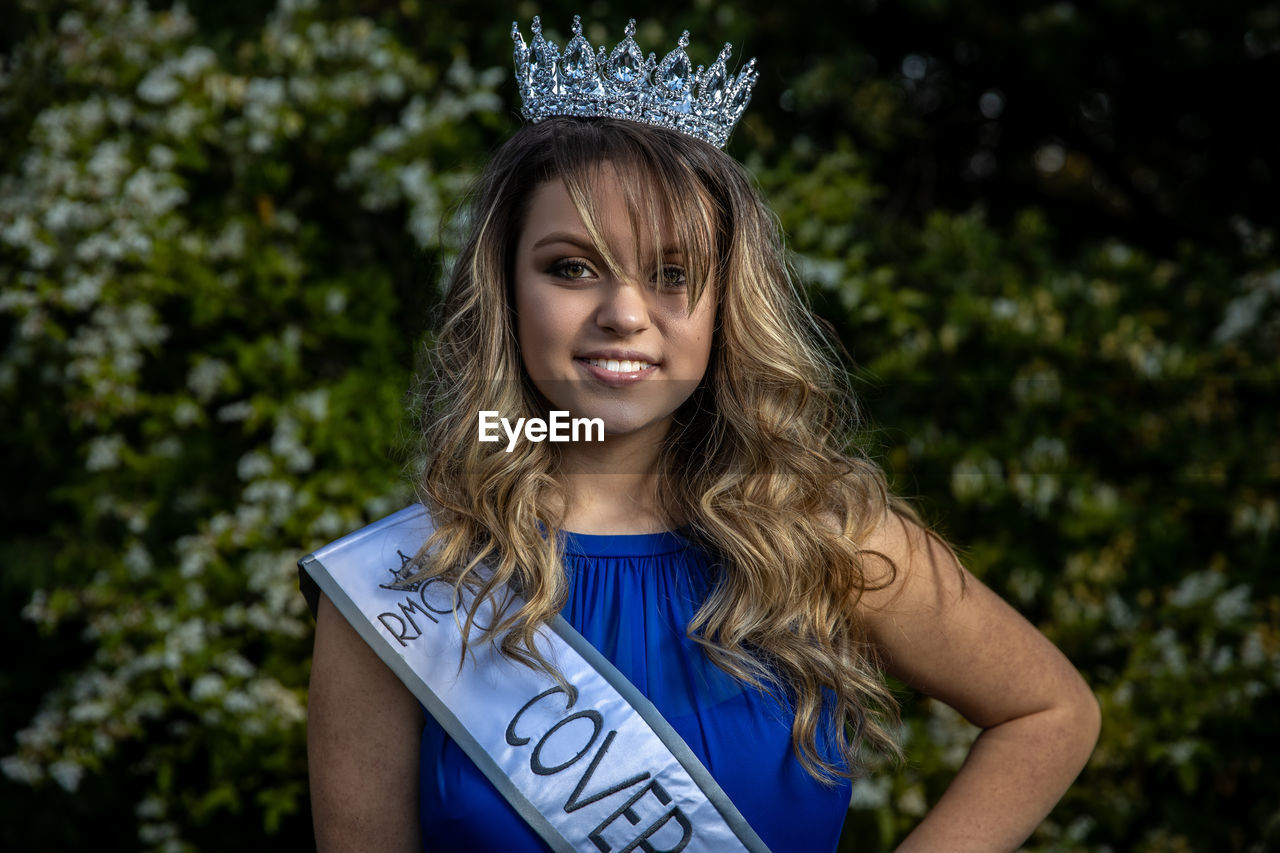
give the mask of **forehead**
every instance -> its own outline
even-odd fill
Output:
[[[633,251],[642,253],[679,246],[687,241],[686,229],[676,227],[677,216],[658,181],[638,167],[604,161],[589,166],[577,172],[551,178],[537,185],[531,194],[521,228],[520,245],[527,247],[553,232],[572,232],[612,254],[628,257]]]

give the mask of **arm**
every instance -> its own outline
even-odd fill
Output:
[[[321,851],[422,851],[418,819],[419,749],[423,721],[421,708],[414,697],[359,636],[326,597],[320,597],[309,694],[308,727],[308,755],[312,808],[317,847]]]
[[[901,851],[1015,851],[1049,812],[1085,764],[1097,740],[1101,715],[1092,693],[1068,660],[1024,618],[958,565],[949,550],[914,525],[890,513],[866,547],[891,557],[899,571],[890,587],[864,594],[858,605],[860,615],[884,655],[888,671],[916,689],[951,706],[983,730],[954,780],[933,808],[897,850]]]

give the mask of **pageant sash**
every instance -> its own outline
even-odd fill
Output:
[[[504,658],[492,644],[474,643],[460,669],[461,627],[474,602],[468,594],[455,606],[453,585],[442,580],[406,583],[406,566],[433,529],[423,506],[414,505],[319,549],[299,562],[330,600],[537,833],[556,851],[594,853],[722,853],[726,851],[769,852],[702,764],[654,707],[618,670],[559,616],[537,634],[537,646],[571,686],[567,692],[547,675]],[[502,602],[484,601],[475,612],[476,625],[489,625],[499,608],[519,607],[519,598],[508,592]]]

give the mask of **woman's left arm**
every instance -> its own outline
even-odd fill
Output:
[[[865,592],[858,604],[859,614],[885,658],[886,670],[914,688],[949,705],[983,729],[955,779],[922,821],[897,850],[901,851],[1011,851],[1017,849],[1047,815],[1084,766],[1096,742],[1100,725],[1099,707],[1091,691],[1066,657],[1023,617],[959,565],[947,547],[910,522],[890,513],[864,548],[890,556],[898,570],[891,584],[883,589]]]

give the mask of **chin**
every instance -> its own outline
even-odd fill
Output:
[[[646,432],[660,432],[665,434],[671,423],[671,413],[666,411],[657,412],[626,404],[612,405],[598,405],[580,407],[576,410],[572,407],[564,407],[576,418],[599,418],[603,421],[605,438],[616,438]]]

